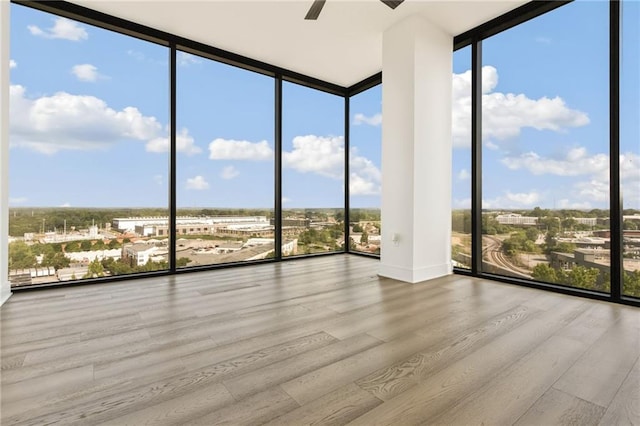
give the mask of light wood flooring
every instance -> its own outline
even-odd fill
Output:
[[[17,293],[1,308],[2,394],[1,425],[95,424],[116,425],[264,424],[281,425],[323,424],[392,425],[429,424],[456,425],[591,425],[640,424],[640,309],[455,275],[415,285],[378,277],[376,259],[339,255],[117,283]]]

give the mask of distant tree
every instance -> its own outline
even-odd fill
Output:
[[[522,247],[523,251],[529,253],[535,253],[539,252],[539,248],[534,242],[530,240],[526,240],[523,244]]]
[[[36,256],[31,249],[31,247],[22,241],[16,241],[9,244],[9,264],[8,262],[9,269],[20,269],[31,268],[37,266]]]
[[[179,267],[185,267],[190,261],[190,259],[186,257],[181,257],[176,260],[176,266]]]
[[[64,251],[68,253],[75,252],[79,252],[82,250],[78,241],[72,241],[67,243],[66,244],[64,250]]]
[[[587,289],[597,289],[597,281],[600,274],[599,270],[595,268],[591,268],[580,266],[576,266],[570,270],[567,275],[567,284],[576,287]]]
[[[532,274],[533,279],[538,281],[550,283],[559,283],[558,274],[557,276],[556,270],[549,265],[550,264],[541,263],[536,265],[533,269]]]
[[[536,228],[532,227],[526,229],[525,233],[527,240],[531,241],[535,243],[537,240],[539,233],[539,232]]]
[[[101,262],[96,258],[91,262],[89,264],[87,272],[84,276],[83,278],[87,278],[102,277],[104,276],[104,268]]]
[[[359,233],[363,230],[360,224],[359,223],[355,223],[352,228],[353,232],[355,233]]]
[[[535,207],[531,212],[531,216],[537,217],[540,218],[545,217],[549,215],[549,210],[547,209],[542,209],[539,207]]]
[[[559,242],[554,248],[554,250],[559,252],[566,253],[572,253],[576,250],[576,245],[572,243],[563,242]]]
[[[362,232],[360,241],[362,245],[364,245],[368,244],[369,240],[369,236],[366,230],[363,230]]]
[[[84,240],[80,243],[80,247],[82,251],[90,251],[92,247],[92,244],[90,240]]]
[[[636,270],[632,272],[625,272],[623,280],[623,294],[634,297],[640,298],[640,270]]]
[[[547,252],[549,252],[555,249],[556,243],[557,232],[553,230],[548,230],[545,235],[545,244]]]
[[[108,248],[111,249],[115,249],[120,247],[120,243],[118,243],[117,239],[113,238],[115,239],[110,240],[108,244]]]
[[[562,220],[562,225],[565,230],[570,230],[571,232],[578,223],[575,219],[571,217],[567,217]]]
[[[623,229],[626,230],[636,230],[638,229],[638,225],[634,222],[636,221],[629,220],[625,220],[623,223]]]
[[[42,266],[52,266],[57,270],[63,268],[70,267],[70,259],[66,257],[63,253],[57,252],[51,252],[44,255],[42,263]]]

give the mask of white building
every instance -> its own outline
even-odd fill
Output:
[[[529,217],[514,213],[510,213],[506,214],[501,214],[496,216],[496,219],[499,224],[508,225],[526,225],[530,226],[533,225],[537,225],[538,219],[537,217]]]
[[[153,256],[159,249],[156,247],[141,243],[135,243],[137,244],[127,245],[123,246],[122,251],[122,258],[130,262],[132,266],[138,266],[145,265]]]
[[[212,227],[216,225],[243,224],[258,225],[270,225],[266,216],[208,216],[204,217],[190,216],[180,216],[176,218],[176,225],[180,228],[192,226],[201,226]],[[156,231],[154,227],[163,228],[168,228],[169,220],[167,216],[158,216],[156,217],[142,217],[114,218],[112,221],[112,227],[122,232],[137,232],[136,228],[141,231],[139,235],[150,235]]]
[[[597,218],[572,218],[579,224],[591,226],[596,226],[597,224]]]
[[[72,262],[90,262],[96,260],[96,259],[101,260],[108,258],[112,258],[115,260],[119,260],[122,255],[122,251],[119,249],[108,249],[106,250],[99,250],[89,251],[73,252],[65,253],[65,257],[69,258]]]

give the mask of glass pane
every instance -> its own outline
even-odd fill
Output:
[[[382,134],[381,129],[382,120],[381,107],[382,86],[378,85],[350,98],[351,119],[350,126],[350,251],[357,252],[380,254],[380,237],[381,231],[380,206],[381,174],[380,170]]]
[[[621,168],[621,189],[623,197],[623,260],[625,273],[623,283],[623,294],[629,296],[640,298],[640,127],[638,123],[640,111],[640,4],[636,1],[623,1],[622,6],[621,60],[620,117],[621,121],[620,136]]]
[[[283,172],[282,177],[283,229],[283,256],[298,255],[337,251],[343,250],[344,238],[344,98],[291,83],[284,82],[283,87]]]
[[[609,292],[610,277],[609,222],[609,147],[608,3],[576,1],[483,41],[483,237],[484,252],[483,271],[604,292]],[[567,31],[567,22],[571,22],[571,31]]]
[[[177,88],[178,157],[177,162],[177,201],[176,258],[178,267],[186,267],[258,260],[274,257],[274,226],[273,222],[274,198],[274,80],[269,77],[178,51]],[[158,232],[167,231],[165,226],[157,228]]]
[[[168,48],[21,6],[11,4],[11,46],[12,60],[10,98],[10,165],[9,274],[13,286],[34,285],[168,269],[167,244],[140,234],[129,218],[145,216],[168,216],[168,158],[166,150],[159,152],[153,148],[167,139],[168,107]]]
[[[471,129],[471,46],[453,52],[453,68],[452,135],[453,139],[452,168],[452,259],[454,267],[471,268]]]

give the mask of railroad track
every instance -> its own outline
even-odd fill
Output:
[[[499,238],[484,235],[483,240],[487,241],[487,245],[483,247],[483,260],[489,263],[511,272],[515,276],[530,279],[531,277],[530,272],[513,264],[501,250],[502,242]]]

